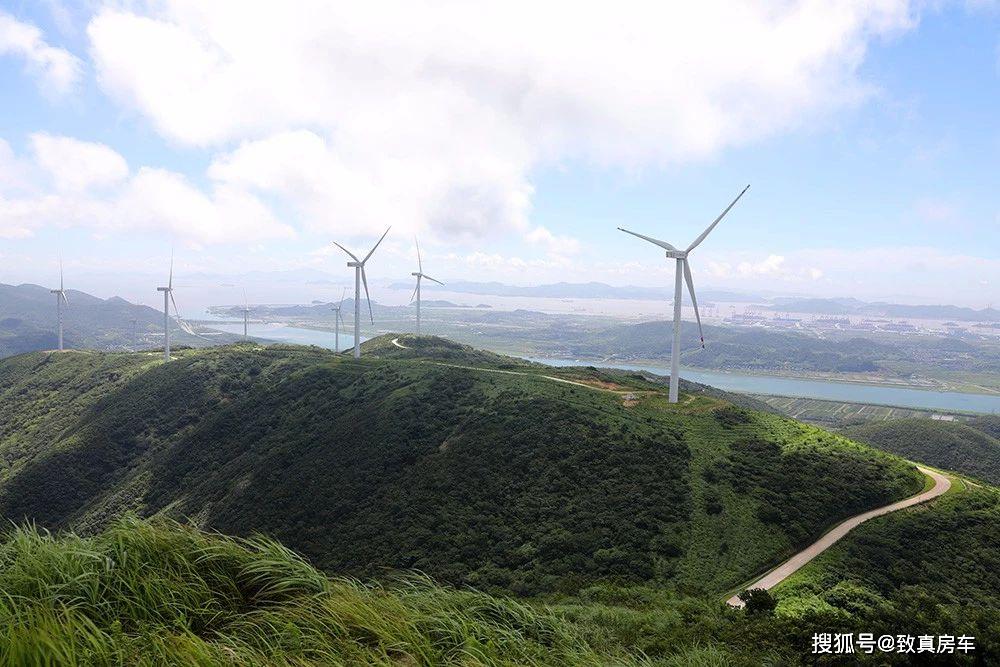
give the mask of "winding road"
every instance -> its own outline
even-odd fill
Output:
[[[745,588],[747,589],[771,589],[830,547],[854,528],[864,522],[870,519],[923,503],[942,495],[950,489],[951,482],[946,476],[917,464],[917,469],[934,480],[934,485],[931,489],[889,505],[874,509],[847,519],[836,526],[807,548],[799,552]],[[734,607],[743,607],[744,603],[736,594],[727,600],[727,604]]]

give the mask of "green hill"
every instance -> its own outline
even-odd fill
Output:
[[[528,364],[435,339],[404,338],[405,350],[383,337],[370,343],[361,361],[315,348],[243,345],[182,352],[166,366],[154,354],[36,353],[0,361],[0,516],[56,528],[96,531],[124,513],[191,517],[201,526],[239,535],[260,531],[283,541],[329,572],[368,577],[399,569],[419,569],[440,581],[524,595],[577,590],[596,581],[655,582],[688,591],[720,591],[767,567],[844,517],[916,492],[923,482],[912,465],[813,427],[732,405],[720,393],[685,384],[681,404],[669,406],[661,384],[635,374]]]
[[[998,417],[981,417],[968,423],[952,422],[918,418],[873,422],[864,425],[846,428],[842,432],[849,437],[910,459],[919,461],[981,479],[995,485],[1000,485],[1000,437],[997,433]]]

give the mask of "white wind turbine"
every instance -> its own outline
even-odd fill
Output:
[[[167,287],[158,287],[157,291],[163,292],[164,298],[164,361],[170,361],[170,356],[169,317],[169,306],[173,302],[174,311],[179,320],[179,313],[173,295],[172,281],[173,253],[171,255],[168,283]]]
[[[248,327],[250,311],[248,304],[247,296],[244,288],[244,300],[245,304],[242,310],[244,323],[244,339],[248,339]]]
[[[421,280],[425,278],[431,281],[439,284],[443,286],[444,283],[427,275],[422,272],[422,263],[419,249],[419,245],[415,237],[415,242],[418,261],[418,271],[411,274],[416,277],[416,284],[414,293],[411,297],[411,302],[415,301],[416,307],[416,334],[420,335],[421,296]]]
[[[694,290],[693,281],[687,257],[708,235],[751,186],[747,185],[725,210],[684,250],[679,250],[669,243],[656,239],[619,227],[619,230],[643,239],[665,249],[666,258],[676,260],[675,284],[673,306],[673,336],[671,352],[671,371],[669,389],[669,402],[676,403],[678,399],[680,343],[680,334],[682,291],[682,276],[687,285],[698,324],[702,347],[704,347],[704,339]]]
[[[331,307],[335,315],[335,353],[340,354],[339,345],[339,328],[343,318],[341,313],[344,299],[346,292],[346,287],[342,292],[342,297],[338,305]]]
[[[354,304],[355,308],[354,329],[354,358],[360,358],[360,289],[363,281],[372,324],[374,324],[373,316],[365,271],[365,265],[390,230],[390,226],[363,260],[359,260],[356,256],[339,243],[332,242],[353,259],[346,266],[355,268],[355,297]]]
[[[60,285],[59,289],[50,290],[51,293],[56,295],[57,309],[58,339],[58,351],[64,351],[64,337],[63,332],[64,328],[62,308],[64,304],[68,306],[68,300],[64,288],[62,259],[60,261]]]

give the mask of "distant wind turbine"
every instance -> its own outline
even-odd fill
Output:
[[[355,297],[354,304],[355,308],[354,329],[354,358],[360,358],[360,289],[363,281],[372,324],[374,324],[373,315],[365,271],[365,265],[390,230],[390,226],[363,260],[359,260],[357,256],[338,243],[332,242],[353,259],[346,266],[355,268]]]
[[[424,278],[443,286],[445,284],[427,275],[422,272],[422,263],[419,248],[419,244],[415,238],[415,242],[418,261],[418,271],[411,274],[416,277],[416,284],[413,296],[411,296],[411,302],[415,301],[416,307],[416,335],[420,334],[421,297],[421,280]]]
[[[698,324],[702,347],[704,347],[704,338],[694,290],[693,281],[687,257],[708,235],[751,186],[747,185],[725,210],[684,250],[679,250],[667,242],[656,239],[619,227],[619,230],[640,238],[665,249],[666,258],[676,260],[673,324],[673,336],[671,352],[671,371],[669,389],[669,402],[676,403],[678,399],[679,373],[681,308],[682,298],[682,276],[687,285]]]
[[[244,288],[244,301],[245,303],[243,311],[242,309],[243,314],[244,324],[244,339],[248,339],[248,327],[250,311],[248,304],[247,296]]]
[[[64,289],[63,270],[62,261],[60,258],[60,287],[56,290],[50,290],[51,293],[56,295],[57,309],[58,339],[58,351],[64,351],[64,328],[62,308],[64,304],[68,306],[68,300]]]
[[[173,251],[171,255],[168,283],[167,287],[158,287],[157,290],[163,292],[164,298],[164,361],[170,361],[170,345],[169,322],[169,305],[173,303],[175,315],[178,311],[173,295],[172,280],[173,258]]]
[[[342,297],[338,305],[331,307],[335,315],[335,353],[340,354],[339,345],[339,328],[342,321],[342,309],[344,298],[346,294],[346,287],[342,292]]]

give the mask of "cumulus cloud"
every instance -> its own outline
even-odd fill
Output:
[[[128,175],[129,171],[125,159],[117,152],[102,144],[81,141],[70,137],[56,136],[45,133],[34,133],[30,138],[37,164],[50,174],[57,188],[61,190],[82,191],[94,187],[109,186],[123,181]]]
[[[39,228],[76,226],[88,228],[100,233],[136,231],[160,232],[178,239],[201,244],[231,242],[242,243],[271,238],[286,238],[294,235],[291,228],[279,222],[265,204],[250,193],[226,183],[216,183],[207,194],[179,173],[143,166],[132,176],[124,158],[108,146],[45,134],[34,134],[31,138],[33,161],[15,156],[6,142],[0,139],[0,177],[8,171],[18,174],[18,180],[0,182],[0,237],[17,238],[30,236]]]
[[[481,235],[500,230],[530,235],[531,171],[540,166],[576,159],[628,169],[702,159],[723,150],[816,122],[865,98],[871,91],[857,73],[870,41],[912,27],[914,14],[907,0],[761,3],[720,0],[686,4],[631,1],[612,3],[465,2],[461,3],[382,1],[357,3],[304,0],[289,3],[165,0],[148,5],[114,4],[97,13],[88,28],[92,57],[102,87],[172,141],[222,151],[212,171],[221,180],[290,198],[313,228],[372,232],[388,219],[412,229],[430,228],[442,235]]]
[[[49,45],[44,39],[40,30],[33,25],[19,21],[8,13],[0,10],[0,55],[10,54],[21,58],[32,73],[38,77],[40,86],[44,92],[53,95],[63,95],[71,91],[77,83],[82,73],[82,62],[67,50]]]

